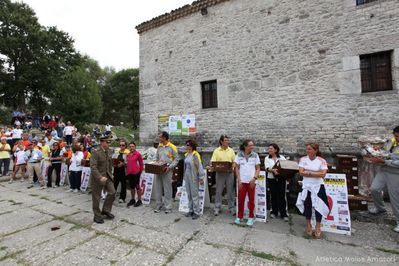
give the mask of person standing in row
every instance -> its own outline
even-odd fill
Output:
[[[327,172],[328,168],[326,160],[322,158],[319,149],[319,145],[315,143],[310,143],[306,145],[306,150],[307,156],[301,158],[299,162],[299,173],[303,178],[302,191],[298,196],[296,204],[297,208],[305,215],[307,223],[306,233],[309,237],[313,235],[312,224],[311,226],[312,209],[315,208],[316,226],[314,234],[317,238],[321,238],[321,221],[323,216],[327,216],[330,212],[325,188],[323,183],[323,179]]]
[[[22,183],[25,179],[26,175],[26,163],[25,152],[25,148],[22,142],[23,141],[18,141],[13,148],[13,152],[15,160],[14,159],[14,164],[15,164],[12,176],[9,182],[11,184],[16,177],[16,176],[19,170],[21,170],[22,175],[20,180]]]
[[[278,145],[274,143],[269,145],[268,150],[269,156],[266,157],[264,163],[271,195],[271,206],[272,208],[270,216],[272,218],[276,218],[280,212],[280,217],[285,221],[288,222],[287,210],[286,199],[286,179],[280,175],[277,169],[273,169],[273,167],[278,161],[282,160],[286,160],[285,157],[279,154],[280,149]]]
[[[56,173],[56,180],[54,188],[55,186],[59,187],[60,185],[60,178],[62,162],[63,154],[64,153],[60,146],[58,142],[54,142],[53,147],[52,145],[52,150],[50,153],[49,162],[50,160],[50,165],[48,169],[48,174],[47,187],[52,187],[52,175],[54,169]]]
[[[116,217],[111,213],[112,209],[112,205],[115,199],[116,190],[113,183],[112,166],[112,154],[109,148],[111,141],[108,137],[100,137],[100,147],[93,152],[90,161],[91,174],[90,179],[91,179],[92,199],[92,204],[94,216],[94,222],[100,224],[104,223],[104,219],[112,220]],[[104,189],[107,193],[103,206],[102,211],[100,210],[100,206],[101,194]]]
[[[1,138],[0,149],[0,176],[7,176],[8,174],[10,164],[11,152],[11,148],[9,144],[7,142],[7,138],[4,134]]]
[[[186,143],[186,151],[184,162],[184,178],[188,201],[189,212],[186,215],[186,217],[192,217],[193,220],[198,219],[201,213],[201,208],[199,202],[199,185],[204,183],[205,173],[200,155],[197,151],[197,144],[192,140],[187,140]]]
[[[80,146],[74,145],[72,148],[72,154],[70,162],[69,171],[70,171],[69,178],[70,184],[70,188],[69,192],[77,192],[80,190],[81,182],[82,170],[82,166],[81,164],[84,159],[83,153],[84,152],[80,151]]]
[[[172,144],[169,140],[169,134],[164,131],[159,135],[160,143],[157,150],[156,156],[156,160],[165,162],[167,165],[163,174],[157,175],[155,176],[156,206],[155,213],[161,212],[162,208],[165,207],[165,213],[170,213],[172,210],[172,178],[173,170],[178,163],[178,155],[176,146]],[[164,192],[164,198],[162,201],[162,195]]]
[[[118,144],[120,148],[117,152],[115,156],[118,161],[118,163],[114,168],[114,185],[116,192],[120,183],[121,185],[121,189],[119,199],[119,203],[125,203],[126,197],[126,187],[127,183],[126,178],[126,170],[127,154],[129,154],[129,150],[127,147],[127,142],[123,140]]]
[[[142,203],[141,197],[142,193],[140,186],[140,180],[141,174],[144,169],[144,162],[141,154],[136,149],[136,145],[133,141],[129,145],[130,152],[127,156],[127,165],[126,170],[127,180],[128,180],[131,193],[131,200],[128,202],[127,207],[133,206],[138,208]],[[135,196],[137,190],[137,202]]]
[[[69,122],[68,120],[67,125],[63,130],[63,134],[66,140],[67,144],[67,145],[71,145],[72,144],[73,134],[75,129],[73,125],[72,125],[70,121]]]
[[[38,179],[40,184],[40,188],[44,190],[45,186],[41,170],[41,160],[43,159],[43,155],[41,151],[40,150],[35,148],[37,144],[37,140],[33,140],[31,144],[29,145],[28,149],[25,153],[25,161],[27,161],[27,168],[28,176],[31,181],[32,186],[34,183],[34,173],[35,173]]]
[[[215,216],[219,215],[221,209],[222,203],[222,196],[225,185],[226,185],[228,203],[228,207],[231,214],[235,217],[235,205],[234,178],[234,167],[232,166],[231,172],[225,173],[220,172],[216,172],[216,186],[215,205],[214,214]],[[233,165],[235,158],[235,153],[232,148],[229,147],[230,142],[228,136],[222,135],[219,140],[220,147],[216,148],[213,153],[211,158],[211,162],[229,162]]]
[[[255,209],[255,197],[256,181],[259,175],[260,171],[260,159],[257,153],[254,152],[254,144],[252,140],[245,140],[240,147],[240,151],[237,155],[235,159],[235,171],[237,176],[238,198],[238,212],[237,217],[235,220],[235,224],[240,224],[243,218],[244,214],[244,206],[246,197],[248,194],[248,199],[249,217],[247,223],[248,226],[252,226],[255,221],[254,207]]]
[[[385,205],[383,199],[382,193],[385,188],[387,188],[392,209],[394,215],[396,219],[397,224],[393,230],[399,234],[399,125],[393,129],[393,136],[386,144],[384,148],[385,151],[389,152],[390,156],[390,159],[376,158],[374,157],[370,159],[372,163],[377,165],[381,165],[373,181],[370,189],[374,204],[375,207],[370,209],[369,212],[376,215],[386,212]]]

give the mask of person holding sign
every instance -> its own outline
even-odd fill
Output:
[[[112,159],[111,152],[109,148],[111,141],[111,139],[107,136],[100,138],[100,147],[92,153],[90,161],[91,174],[90,179],[91,179],[92,199],[94,218],[94,222],[100,224],[104,223],[104,219],[113,220],[115,217],[111,212],[116,193],[113,182],[112,167]],[[102,210],[101,212],[100,208],[100,202],[102,194],[103,188],[107,193]]]
[[[273,168],[276,164],[277,161],[282,160],[286,160],[285,157],[279,154],[280,149],[278,145],[274,143],[269,145],[268,150],[269,156],[266,157],[264,163],[267,174],[268,182],[270,186],[271,198],[271,205],[272,209],[271,212],[270,217],[273,218],[277,217],[279,212],[281,217],[284,221],[288,222],[288,219],[286,207],[286,179],[279,174],[278,169]]]
[[[128,202],[127,207],[133,206],[138,207],[143,204],[141,200],[142,192],[140,186],[140,178],[141,174],[144,169],[144,163],[141,153],[136,150],[136,146],[134,142],[130,142],[129,147],[130,152],[127,156],[127,160],[126,173],[130,188],[131,192],[131,200]],[[136,203],[135,196],[135,192],[137,191],[138,199]]]
[[[256,181],[259,175],[260,171],[260,159],[257,153],[254,152],[254,144],[252,140],[245,140],[240,147],[240,151],[237,155],[235,159],[235,171],[237,176],[238,198],[238,214],[235,220],[235,224],[240,224],[244,216],[244,206],[247,194],[248,196],[248,201],[249,217],[247,223],[248,226],[252,226],[255,221],[254,207],[255,209],[255,195]]]
[[[328,171],[327,163],[321,156],[319,149],[319,145],[315,143],[306,144],[306,150],[307,156],[301,158],[299,162],[299,174],[303,176],[302,192],[298,196],[296,204],[297,208],[305,215],[307,222],[306,234],[309,236],[313,236],[313,231],[311,223],[312,211],[313,207],[315,209],[316,223],[316,228],[314,234],[319,240],[321,237],[321,221],[323,216],[327,216],[330,212],[325,188],[323,184],[323,179]]]
[[[199,218],[201,211],[199,200],[199,183],[203,184],[205,175],[200,155],[197,151],[197,144],[192,140],[188,140],[186,143],[186,151],[184,163],[184,178],[188,200],[189,211],[186,215],[186,217],[190,217],[194,220]]]
[[[229,147],[230,142],[228,136],[222,135],[219,140],[220,147],[215,149],[211,158],[211,162],[212,164],[220,162],[227,162],[231,164],[231,169],[228,169],[228,171],[216,171],[216,186],[215,205],[214,214],[215,216],[219,215],[222,204],[222,196],[225,184],[226,184],[227,196],[228,202],[228,206],[231,214],[235,217],[235,207],[234,200],[235,202],[234,183],[234,176],[233,172],[234,170],[233,165],[235,157],[235,153],[232,148]]]
[[[160,143],[157,150],[156,157],[156,161],[161,161],[167,164],[163,174],[157,175],[155,176],[156,182],[155,181],[156,201],[156,208],[153,212],[158,213],[165,207],[165,214],[170,213],[172,209],[172,192],[173,194],[172,185],[172,178],[173,170],[178,163],[178,155],[176,146],[172,144],[169,140],[169,134],[164,131],[159,135]],[[164,192],[164,199],[162,202],[162,195]]]
[[[393,129],[393,136],[386,144],[384,148],[389,154],[389,158],[373,157],[369,158],[370,162],[377,165],[381,165],[374,179],[370,188],[375,207],[370,209],[369,212],[376,215],[378,214],[385,213],[386,211],[383,199],[382,192],[387,187],[393,213],[396,218],[397,222],[397,226],[393,230],[399,234],[399,125]]]

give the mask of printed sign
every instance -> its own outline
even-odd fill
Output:
[[[91,171],[90,167],[82,167],[81,184],[81,191],[87,191],[87,190],[89,183],[91,172]]]
[[[195,122],[195,115],[191,114],[187,115],[182,115],[181,120],[182,118],[182,136],[188,136],[195,135],[196,131]]]
[[[324,184],[328,200],[329,207],[331,211],[327,217],[323,217],[321,225],[322,231],[336,233],[338,234],[351,235],[351,221],[349,208],[348,201],[348,194],[345,174],[327,174],[324,180]]]
[[[158,131],[160,132],[164,132],[162,131],[168,132],[169,130],[169,115],[159,115],[158,118]]]
[[[187,213],[189,212],[189,206],[188,197],[185,184],[185,180],[183,180],[183,182],[182,186],[178,188],[178,196],[180,196],[179,209],[180,212]],[[205,178],[203,184],[199,184],[199,203],[201,211],[200,215],[201,214],[203,214],[204,209],[206,186],[207,188],[207,178]]]
[[[261,171],[259,176],[256,182],[255,197],[255,207],[254,211],[255,213],[256,221],[262,222],[266,222],[267,220],[267,204],[266,199],[267,201],[266,192],[266,175],[265,171]],[[244,218],[247,218],[249,215],[248,203],[249,199],[247,194],[245,201],[244,208]],[[237,207],[238,205],[238,196],[237,198]],[[237,212],[238,214],[238,209]]]
[[[140,180],[140,186],[142,194],[142,201],[144,205],[148,205],[150,204],[153,186],[155,175],[153,174],[143,172],[141,175]]]
[[[173,136],[181,136],[182,134],[182,123],[181,116],[170,116],[169,119],[169,134]]]

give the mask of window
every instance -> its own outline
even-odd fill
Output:
[[[216,108],[218,107],[217,94],[217,81],[215,80],[211,81],[201,82],[202,92],[202,105],[203,109],[212,108]]]
[[[372,2],[379,1],[377,0],[356,0],[356,4],[357,6],[366,4]]]
[[[360,60],[361,80],[362,92],[372,92],[381,91],[392,90],[392,85],[393,81],[392,79],[391,56],[391,50],[386,52],[376,53],[375,54],[361,55]]]

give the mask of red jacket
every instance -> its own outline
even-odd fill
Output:
[[[136,150],[135,152],[127,154],[127,158],[126,175],[133,174],[133,175],[138,174],[142,172],[144,168],[144,162],[141,154]]]

